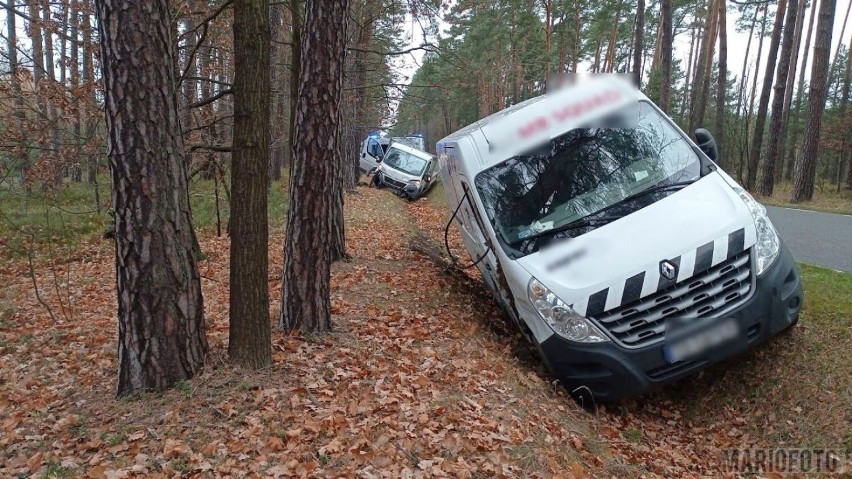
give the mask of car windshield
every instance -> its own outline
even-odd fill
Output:
[[[618,204],[630,196],[655,186],[696,180],[701,174],[700,160],[686,139],[647,102],[640,102],[638,123],[635,128],[616,129],[604,128],[579,128],[554,139],[537,150],[511,158],[477,175],[475,184],[490,218],[503,240],[511,244],[582,219]],[[649,195],[644,204],[637,205],[632,212],[670,193],[662,193],[656,197]]]
[[[396,148],[391,147],[388,151],[383,161],[385,165],[413,176],[421,176],[425,170],[428,164],[428,160],[416,156]]]

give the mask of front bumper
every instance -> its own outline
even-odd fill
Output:
[[[589,345],[576,345],[554,334],[540,344],[542,355],[554,375],[563,382],[570,392],[586,386],[598,400],[607,401],[643,392],[692,374],[742,351],[735,351],[727,356],[701,360],[683,361],[670,364],[664,359],[662,342],[639,349],[626,349],[612,342]],[[778,259],[763,276],[756,279],[754,294],[747,301],[724,316],[738,321],[742,331],[747,331],[746,349],[756,346],[791,326],[797,321],[804,297],[799,271],[787,247],[782,243]]]

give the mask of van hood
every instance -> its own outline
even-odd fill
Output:
[[[718,173],[713,172],[690,185],[653,204],[579,237],[563,241],[518,260],[519,264],[580,314],[591,317],[652,294],[663,288],[687,279],[753,246],[756,242],[756,231],[751,214],[739,196]],[[661,263],[667,259],[678,266],[675,280],[661,279]]]

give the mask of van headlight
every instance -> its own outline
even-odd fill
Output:
[[[755,247],[757,268],[757,274],[761,275],[772,265],[779,255],[780,249],[780,240],[774,226],[769,218],[765,207],[756,201],[748,192],[741,188],[734,188],[749,209],[753,218],[756,229],[757,237],[757,243]]]
[[[540,316],[556,334],[568,340],[583,343],[593,343],[609,341],[607,337],[588,319],[578,314],[561,300],[551,291],[536,279],[532,277],[528,286],[528,294],[530,301]]]

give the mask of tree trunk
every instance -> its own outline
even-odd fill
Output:
[[[307,332],[331,331],[330,284],[330,255],[337,146],[340,134],[339,119],[347,36],[346,30],[349,0],[307,0],[300,71],[293,154],[294,154],[289,193],[289,210],[287,223],[280,326],[287,331],[300,329]]]
[[[281,171],[283,167],[287,150],[286,146],[289,142],[288,136],[289,132],[282,127],[287,119],[284,83],[286,58],[284,44],[286,40],[286,31],[284,27],[284,18],[287,10],[284,4],[278,4],[270,6],[270,65],[271,85],[277,85],[271,91],[269,104],[271,129],[269,167],[268,174],[270,181],[278,181],[281,177]]]
[[[66,63],[68,38],[68,34],[70,25],[69,16],[70,2],[74,0],[69,0],[62,3],[62,28],[60,38],[60,60],[59,65],[60,69],[59,76],[59,81],[62,86],[67,86],[66,82],[67,80],[67,67]]]
[[[82,46],[83,64],[82,79],[85,84],[94,82],[94,63],[92,41],[92,31],[89,14],[84,14],[81,21],[83,41]],[[94,151],[86,151],[88,163],[88,184],[97,185],[97,178],[99,153]],[[88,138],[94,135],[94,127],[95,129],[94,117],[88,109],[84,107],[81,111],[84,119],[85,131],[84,136]],[[90,96],[88,104],[93,105],[97,104],[95,96],[96,88],[89,88]]]
[[[726,162],[725,137],[725,116],[727,112],[727,104],[726,100],[727,94],[727,32],[726,23],[727,19],[726,10],[726,0],[718,0],[718,6],[719,57],[716,108],[715,135],[720,161],[724,166]]]
[[[780,41],[783,28],[784,14],[787,2],[786,0],[779,0],[770,45],[766,71],[763,82],[750,152],[748,162],[746,187],[750,190],[756,186],[757,169],[760,159],[767,114]]]
[[[794,41],[794,27],[798,10],[798,0],[788,0],[785,25],[776,77],[772,102],[772,116],[771,120],[769,142],[767,146],[767,153],[759,187],[759,194],[766,196],[771,196],[774,189],[775,173],[779,158],[783,139],[782,132],[784,99],[786,95],[786,87],[790,64],[790,57]]]
[[[233,85],[234,111],[231,177],[230,262],[229,357],[233,362],[254,369],[272,365],[268,283],[268,219],[267,214],[270,123],[270,109],[268,103],[271,85],[270,52],[269,0],[236,0],[233,7],[233,35],[235,64]]]
[[[810,86],[808,113],[804,133],[802,152],[796,166],[793,197],[792,202],[810,201],[812,199],[819,151],[819,145],[823,113],[827,95],[827,84],[832,34],[836,5],[836,0],[822,0],[817,26]]]
[[[165,0],[96,0],[105,92],[105,105],[113,186],[119,337],[119,377],[117,395],[126,396],[147,390],[163,391],[195,375],[203,365],[207,349],[200,278],[194,255],[195,234],[192,225],[175,87],[174,46],[172,42],[169,1]]]
[[[672,73],[673,26],[672,19],[672,11],[673,9],[672,0],[661,0],[661,26],[662,32],[660,68],[660,101],[658,106],[665,112],[670,114],[670,92]]]
[[[56,82],[54,51],[52,32],[49,26],[52,21],[50,4],[46,0],[42,0],[42,28],[44,40],[45,66],[46,75],[51,82]]]
[[[817,0],[812,0],[811,13],[809,21],[809,26],[804,47],[804,55],[801,64],[796,94],[795,113],[795,122],[793,130],[788,142],[787,161],[787,168],[784,176],[786,180],[791,180],[797,157],[798,148],[797,144],[798,140],[802,97],[802,93],[805,87],[804,83],[807,69],[811,43],[816,16],[818,11],[817,4]]]
[[[637,9],[633,54],[633,59],[632,72],[634,76],[637,87],[641,87],[641,68],[643,55],[644,37],[645,9],[645,0],[638,0],[637,5]]]
[[[709,86],[711,78],[714,53],[718,27],[718,12],[716,7],[719,0],[709,0],[707,13],[708,25],[702,43],[702,50],[699,57],[699,66],[696,76],[695,87],[692,104],[688,131],[692,132],[703,124],[706,110],[706,106],[709,100]]]
[[[30,18],[28,31],[32,44],[33,74],[34,87],[36,94],[39,111],[42,116],[46,115],[46,108],[45,97],[41,90],[45,71],[43,41],[38,0],[29,0],[29,14]]]
[[[798,62],[799,51],[801,44],[803,25],[807,4],[807,0],[800,0],[799,9],[796,17],[796,21],[793,46],[790,52],[789,67],[787,78],[783,108],[783,114],[780,138],[780,150],[778,154],[778,162],[775,175],[775,181],[777,182],[781,180],[784,169],[784,162],[787,157],[786,147],[788,139],[790,112],[792,105],[792,99],[795,85],[796,73]]]
[[[71,0],[69,7],[71,20],[70,63],[69,67],[70,85],[72,89],[78,88],[80,83],[80,60],[79,56],[80,48],[79,35],[80,25],[78,0]],[[71,180],[75,182],[82,182],[82,163],[84,140],[81,126],[86,117],[85,113],[80,108],[80,101],[78,95],[71,95],[72,108],[75,112],[73,120],[72,132],[74,137],[75,150],[74,151],[75,156],[71,169]]]
[[[846,66],[843,90],[843,98],[841,118],[847,117],[844,121],[846,126],[844,135],[843,150],[847,159],[846,189],[852,189],[852,146],[849,141],[852,141],[852,121],[845,115],[848,105],[850,90],[850,82],[852,82],[852,50],[847,55],[847,62]],[[850,46],[852,46],[852,40],[850,40]]]
[[[578,65],[580,61],[581,43],[581,28],[575,28],[575,35],[572,47],[572,62],[571,73],[577,73]],[[581,25],[581,14],[584,2],[581,0],[575,0],[575,8],[574,15],[575,25]]]
[[[291,52],[290,91],[290,119],[289,126],[290,162],[291,174],[292,176],[293,161],[295,158],[295,134],[296,110],[298,97],[299,82],[301,63],[302,28],[303,30],[302,15],[304,13],[303,0],[290,0],[290,7],[292,22],[291,41]]]
[[[542,66],[543,70],[542,72],[544,84],[546,90],[551,73],[551,56],[552,48],[553,26],[553,0],[541,0],[545,15],[544,19],[545,37],[544,53]]]
[[[681,114],[686,110],[687,100],[690,94],[691,90],[693,74],[694,70],[693,65],[693,61],[697,54],[697,43],[696,38],[698,37],[699,25],[696,21],[693,21],[691,27],[690,46],[687,64],[685,83],[681,100],[680,109]]]
[[[744,100],[745,89],[747,83],[746,79],[749,56],[755,28],[760,11],[758,6],[755,10],[755,14],[752,20],[744,57],[742,72],[739,79],[739,86],[737,96],[737,106],[735,118],[739,119],[741,113]]]
[[[837,188],[839,192],[844,178],[843,174],[844,162],[848,154],[850,147],[850,136],[852,136],[852,123],[848,117],[847,112],[850,90],[850,81],[852,81],[852,51],[847,52],[839,111],[839,118],[845,128],[842,134],[841,147],[838,156]],[[852,179],[852,164],[847,165],[846,180],[846,186],[849,187]]]

